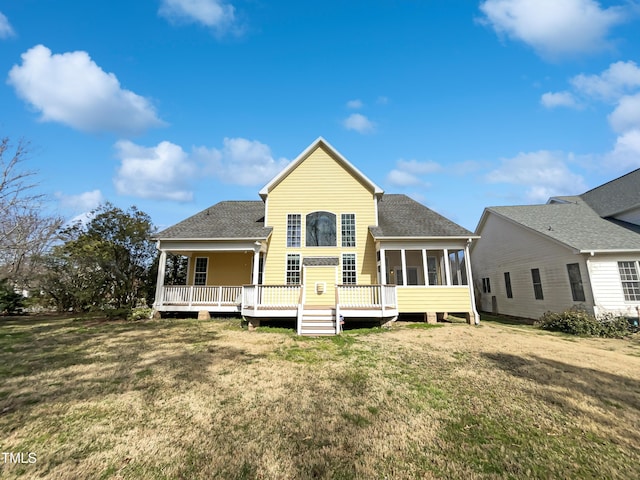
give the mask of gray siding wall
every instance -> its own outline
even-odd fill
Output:
[[[491,312],[497,306],[496,313],[536,319],[548,311],[562,311],[576,305],[582,305],[592,312],[594,304],[585,257],[541,235],[489,212],[480,234],[481,238],[472,245],[471,257],[476,296],[479,300],[481,310]],[[573,302],[567,267],[571,263],[579,263],[585,297],[585,302]],[[534,267],[539,269],[544,297],[543,301],[535,298],[531,272]],[[513,298],[507,298],[505,285],[504,272],[510,272]],[[482,278],[490,278],[491,293],[482,293]]]

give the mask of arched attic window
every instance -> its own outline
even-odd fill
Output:
[[[336,215],[332,213],[324,211],[319,211],[306,214],[306,246],[336,246]]]

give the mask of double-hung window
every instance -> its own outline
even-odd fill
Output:
[[[356,265],[356,254],[346,253],[342,255],[342,284],[357,284],[357,278],[356,274],[357,270]]]
[[[300,254],[288,254],[286,261],[286,285],[298,285],[301,283],[300,266]]]
[[[531,269],[532,280],[534,291],[535,299],[539,300],[543,300],[544,298],[541,280],[540,273],[539,269]]]
[[[342,247],[356,247],[356,235],[355,214],[341,214],[341,231]]]
[[[638,271],[638,262],[634,261],[620,261],[618,265],[625,301],[640,301],[640,277]]]
[[[301,214],[287,214],[287,247],[301,247]]]
[[[510,272],[504,272],[505,285],[507,298],[513,298],[513,293],[512,289],[511,282]]]
[[[207,277],[208,257],[197,257],[196,260],[194,272],[194,285],[199,286],[206,285]]]
[[[583,285],[581,277],[580,267],[578,263],[571,264],[567,264],[567,268],[573,301],[585,302],[585,297]]]

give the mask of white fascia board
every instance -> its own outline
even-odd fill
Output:
[[[191,239],[175,239],[173,240],[161,240],[158,247],[159,250],[170,251],[174,250],[185,251],[198,251],[202,252],[211,251],[244,251],[255,250],[256,244],[259,243],[261,244],[264,239],[219,239],[213,240]]]
[[[588,254],[592,256],[596,254],[628,254],[626,253],[636,254],[640,253],[640,249],[586,249],[578,251],[581,254]]]

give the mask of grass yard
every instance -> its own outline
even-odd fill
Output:
[[[99,479],[286,479],[525,478],[636,479],[640,470],[640,337],[622,340],[576,338],[536,330],[530,326],[487,321],[476,327],[460,324],[427,325],[398,323],[391,329],[352,331],[332,338],[300,338],[283,329],[242,330],[239,320],[163,320],[132,323],[106,322],[90,318],[26,317],[0,319],[0,445],[5,460],[0,462],[0,478]]]

